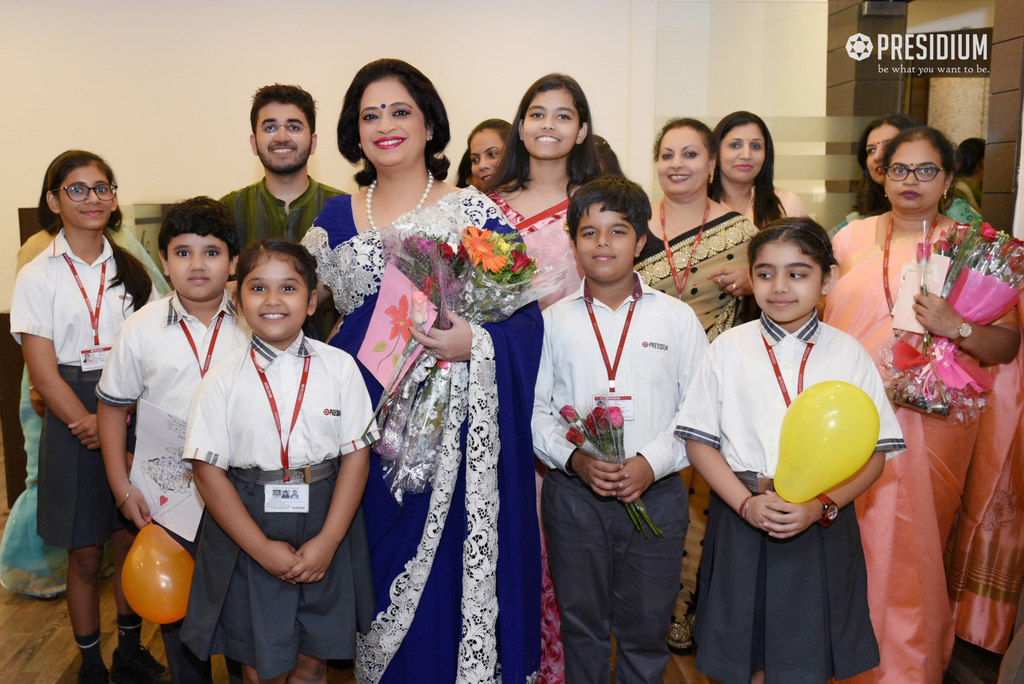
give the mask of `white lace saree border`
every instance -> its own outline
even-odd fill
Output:
[[[459,448],[460,428],[468,413],[466,510],[467,514],[467,536],[463,550],[462,642],[459,649],[458,682],[495,682],[497,660],[496,623],[498,609],[496,593],[497,529],[497,459],[500,448],[497,420],[497,397],[493,340],[482,327],[474,325],[470,364],[455,364],[452,382],[451,404],[443,435],[441,455],[432,485],[432,492],[423,534],[414,557],[406,563],[405,570],[394,579],[390,588],[391,605],[375,617],[368,633],[357,635],[356,674],[358,681],[374,684],[379,682],[410,628],[431,569],[450,507],[461,458]]]

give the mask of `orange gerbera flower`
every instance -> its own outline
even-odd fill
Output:
[[[495,253],[493,244],[490,240],[493,231],[487,230],[481,230],[474,226],[469,226],[463,233],[462,245],[464,246],[471,261],[476,266],[480,266],[485,271],[495,273],[499,271],[505,266],[506,260],[505,256]]]

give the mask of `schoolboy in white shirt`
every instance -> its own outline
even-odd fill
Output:
[[[141,493],[130,485],[126,438],[126,419],[130,407],[142,398],[181,418],[188,416],[192,396],[206,370],[249,342],[246,334],[238,328],[232,298],[224,291],[229,277],[234,274],[239,251],[238,234],[230,210],[208,197],[196,197],[173,205],[164,220],[158,237],[161,261],[175,291],[168,297],[149,304],[127,319],[121,327],[96,390],[99,406],[97,413],[100,443],[109,482],[120,511],[140,528],[151,521],[151,513]],[[209,662],[201,661],[179,642],[180,622],[162,629],[170,667],[175,681],[212,681]],[[174,539],[195,556],[196,545],[168,530]]]
[[[640,186],[621,177],[605,177],[584,185],[573,196],[568,213],[568,229],[585,278],[580,290],[544,311],[545,332],[532,421],[535,454],[550,467],[542,488],[542,512],[555,591],[561,608],[567,682],[608,681],[612,633],[618,645],[616,680],[621,683],[661,681],[669,656],[666,637],[676,597],[688,516],[687,493],[677,472],[687,465],[685,450],[672,442],[677,411],[708,344],[703,330],[689,306],[643,284],[633,271],[633,261],[644,244],[643,231],[650,217],[650,202]],[[596,396],[616,395],[627,419],[624,426],[625,464],[611,464],[600,461],[566,440],[567,426],[558,418],[560,408],[569,404],[584,413],[594,405]],[[642,536],[623,505],[642,496],[651,520],[664,534]]]

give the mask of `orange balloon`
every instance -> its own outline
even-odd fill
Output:
[[[126,558],[122,574],[122,584],[125,596],[133,610],[144,619],[160,624],[177,622],[185,617],[194,565],[194,561],[188,552],[160,526],[150,523],[139,532]]]

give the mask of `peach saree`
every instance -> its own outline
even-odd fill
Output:
[[[881,656],[880,666],[850,681],[938,684],[949,661],[954,641],[953,616],[947,593],[942,554],[960,502],[978,430],[978,421],[967,425],[951,425],[945,418],[900,408],[895,411],[909,449],[887,462],[882,475],[856,502],[868,572],[868,601]],[[843,274],[827,299],[824,321],[856,337],[879,364],[881,355],[895,340],[882,284],[882,251],[876,244],[876,217],[851,222],[832,239]],[[892,244],[889,270],[890,288],[894,294],[898,290],[902,265],[915,259],[917,239]]]

